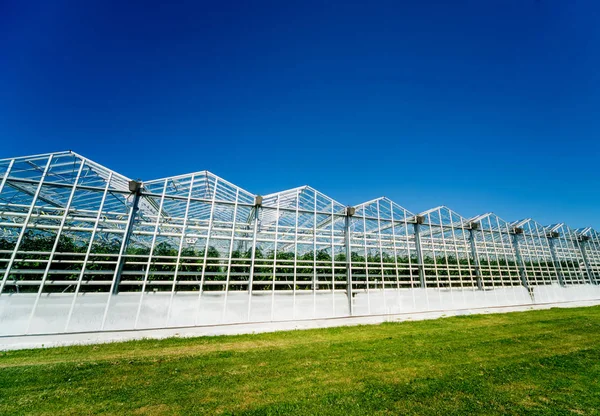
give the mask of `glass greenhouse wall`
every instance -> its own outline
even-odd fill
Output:
[[[491,213],[468,219],[445,207],[438,207],[416,215],[385,197],[348,207],[307,186],[263,196],[256,195],[206,171],[144,182],[133,181],[71,151],[0,160],[0,336],[156,328],[404,313],[565,301],[600,299],[600,233],[590,228],[574,230],[563,224],[544,226],[530,219],[510,223]]]

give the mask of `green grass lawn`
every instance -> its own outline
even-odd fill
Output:
[[[0,352],[0,414],[186,414],[315,414],[420,414],[515,414],[600,414],[600,306],[449,318],[438,320],[236,336],[187,339],[149,340],[91,346]]]

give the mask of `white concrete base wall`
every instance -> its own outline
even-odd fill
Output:
[[[395,289],[360,291],[354,293],[351,314],[346,292],[254,292],[251,297],[247,292],[213,293],[184,293],[172,295],[168,293],[124,293],[112,296],[107,294],[89,293],[76,297],[71,320],[67,322],[74,296],[67,294],[54,294],[41,297],[33,316],[31,312],[36,298],[35,294],[0,295],[0,349],[18,345],[35,346],[61,345],[65,342],[98,342],[145,337],[170,336],[183,332],[202,335],[212,335],[224,333],[260,332],[262,327],[266,330],[293,329],[301,322],[308,327],[307,322],[325,322],[340,325],[371,318],[378,322],[400,316],[409,317],[449,314],[458,314],[461,310],[482,312],[515,307],[521,310],[548,304],[600,302],[600,286],[590,285],[568,286],[551,285],[535,287],[532,292],[533,298],[523,286],[505,287],[492,290],[422,289]],[[122,334],[131,334],[123,339]]]
[[[155,328],[214,325],[238,323],[327,318],[349,316],[348,298],[344,292],[300,292],[294,293],[262,292],[254,293],[251,297],[247,292],[205,293],[201,297],[196,293],[184,293],[172,295],[168,293],[149,293],[144,295],[142,300],[140,293],[122,293],[111,297],[106,294],[90,293],[77,297],[69,323],[68,317],[73,299],[73,295],[63,294],[55,294],[43,296],[38,303],[35,313],[32,317],[31,312],[35,299],[35,294],[25,294],[0,296],[0,336],[12,335],[125,330]]]
[[[459,309],[532,304],[532,300],[525,288],[521,286],[510,287],[491,290],[480,290],[434,289],[376,290],[355,293],[353,304],[353,315],[391,314]]]
[[[574,285],[563,287],[557,284],[544,286],[537,286],[533,288],[533,293],[536,303],[559,302],[587,300],[593,300],[600,299],[600,286],[590,284]]]

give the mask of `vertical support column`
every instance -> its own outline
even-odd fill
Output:
[[[521,255],[519,247],[518,236],[519,234],[523,234],[523,228],[515,227],[512,231],[511,239],[517,263],[519,269],[519,273],[522,285],[531,293],[531,290],[528,284],[526,273],[523,261]]]
[[[469,234],[469,240],[471,252],[472,257],[475,270],[476,282],[478,290],[483,290],[483,284],[481,274],[479,258],[477,254],[475,242],[475,238],[474,233],[479,227],[479,223],[473,222],[468,230]]]
[[[256,253],[256,245],[258,229],[259,215],[259,210],[262,204],[262,196],[257,195],[255,197],[253,217],[253,241],[251,251],[251,263],[249,280],[248,287],[248,291],[251,296],[252,293],[252,288],[254,276],[255,261]]]
[[[346,258],[347,289],[347,293],[349,305],[349,312],[352,317],[353,314],[353,303],[352,280],[352,273],[351,252],[350,219],[355,213],[355,207],[346,207],[346,213],[344,227]]]
[[[595,277],[590,266],[587,254],[586,248],[587,242],[591,237],[582,235],[577,242],[579,248],[581,252],[588,277],[589,282],[592,284],[597,284]]]
[[[556,253],[555,244],[555,239],[559,237],[559,232],[551,232],[547,234],[547,237],[552,258],[557,275],[560,286],[565,286],[564,277],[562,273],[562,268],[560,264]]]
[[[415,216],[415,223],[413,224],[414,228],[415,242],[415,246],[417,254],[418,268],[420,284],[420,288],[426,288],[425,274],[421,243],[420,236],[420,226],[424,221],[424,217],[419,215]]]
[[[118,264],[116,270],[115,277],[113,280],[113,286],[111,291],[114,295],[118,294],[119,286],[121,280],[121,276],[124,265],[125,259],[123,254],[126,252],[133,229],[133,224],[139,208],[138,208],[141,192],[142,183],[133,180],[129,182],[129,189],[133,196],[132,209],[125,228],[124,238],[119,255]]]

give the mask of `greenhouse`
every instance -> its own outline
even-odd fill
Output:
[[[207,171],[140,182],[130,179],[71,151],[0,160],[0,336],[178,327],[392,314],[600,299],[600,233],[590,228],[574,230],[564,224],[542,225],[531,219],[507,222],[491,212],[467,219],[443,205],[417,214],[384,197],[349,207],[308,186],[261,196],[245,190]]]

